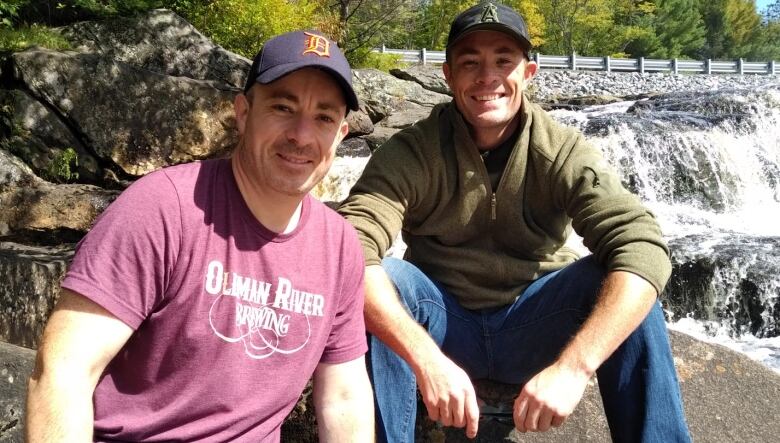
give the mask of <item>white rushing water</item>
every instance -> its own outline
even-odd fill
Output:
[[[630,111],[638,102],[623,102],[587,108],[579,111],[558,110],[550,112],[554,118],[582,129],[657,216],[665,235],[670,242],[693,235],[703,236],[702,240],[685,247],[683,252],[699,256],[717,255],[735,238],[749,236],[752,254],[726,258],[730,265],[716,271],[711,283],[715,305],[733,303],[740,282],[762,265],[762,257],[769,256],[774,243],[762,239],[780,239],[780,146],[780,87],[769,87],[758,91],[741,91],[704,95],[700,106],[690,104],[698,99],[682,97],[680,102],[650,107],[645,111]],[[670,328],[742,353],[780,373],[780,337],[758,338],[736,319],[715,321],[693,318],[692,314],[677,318],[666,308]],[[330,201],[342,201],[366,164],[367,158],[338,158],[328,176],[315,191],[315,195]],[[780,275],[765,275],[756,284],[759,302],[768,307],[761,315],[767,324],[773,322],[769,312],[779,306]],[[405,247],[399,238],[389,254],[400,257]],[[576,235],[568,243],[587,253]]]
[[[713,283],[723,302],[732,301],[740,280],[758,266],[762,255],[768,255],[774,243],[768,240],[780,236],[780,92],[776,86],[755,90],[711,95],[704,100],[721,100],[731,104],[723,107],[732,112],[718,115],[723,120],[697,125],[711,108],[702,103],[701,113],[678,110],[687,106],[676,104],[660,110],[652,109],[637,120],[636,115],[626,116],[636,102],[624,102],[588,108],[581,111],[552,111],[557,119],[584,129],[594,121],[607,120],[607,131],[589,137],[625,178],[632,177],[636,191],[658,218],[666,237],[671,240],[693,235],[705,237],[695,248],[698,255],[717,254],[734,237],[749,236],[754,247],[753,254],[732,259],[732,267],[716,273]],[[732,323],[687,317],[671,319],[670,328],[693,336],[704,341],[720,344],[742,353],[780,373],[780,337],[760,338]],[[777,307],[780,294],[780,276],[771,275],[759,287],[759,299],[767,306]],[[691,181],[687,186],[680,186],[680,180]],[[769,322],[769,311],[761,314]],[[671,115],[670,108],[679,115]]]

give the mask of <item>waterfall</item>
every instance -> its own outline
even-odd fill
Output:
[[[672,251],[673,274],[661,299],[670,321],[722,341],[731,341],[732,346],[745,353],[760,347],[759,359],[780,371],[780,84],[760,88],[672,93],[641,100],[587,108],[580,111],[555,110],[550,113],[559,121],[580,128],[618,170],[626,187],[639,196],[657,216]]]

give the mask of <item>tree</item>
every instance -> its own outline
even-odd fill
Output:
[[[737,58],[746,57],[751,51],[757,37],[761,23],[761,16],[757,13],[754,0],[712,0],[701,3],[700,10],[706,26],[706,42],[701,51],[701,56],[714,59],[725,58]]]
[[[688,57],[696,58],[706,40],[703,21],[697,7],[697,0],[656,0],[656,17],[654,23],[655,34],[658,38],[658,46],[650,52],[649,57],[666,58]]]
[[[763,12],[765,22],[776,22],[780,21],[780,0],[775,0],[775,2],[768,5]]]

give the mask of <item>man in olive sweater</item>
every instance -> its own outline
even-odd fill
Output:
[[[358,230],[366,259],[366,324],[370,334],[369,364],[377,405],[378,438],[392,442],[414,442],[417,384],[431,419],[448,426],[465,427],[469,438],[477,434],[480,411],[471,379],[487,379],[524,385],[512,405],[512,420],[519,431],[544,431],[561,425],[579,403],[589,379],[597,372],[610,430],[615,441],[690,441],[662,312],[656,300],[671,272],[668,251],[654,216],[622,186],[619,178],[596,150],[575,130],[560,126],[522,94],[538,67],[527,55],[531,46],[525,22],[514,10],[500,4],[482,3],[457,16],[449,33],[444,74],[455,100],[435,107],[428,118],[397,134],[375,152],[359,180],[339,210]],[[593,254],[581,259],[563,245],[573,228]],[[382,258],[400,230],[408,247],[404,260]]]

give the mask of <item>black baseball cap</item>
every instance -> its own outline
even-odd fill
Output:
[[[345,57],[336,44],[326,37],[316,31],[293,31],[275,37],[267,41],[254,59],[244,89],[245,94],[255,83],[268,84],[294,71],[308,67],[318,68],[332,75],[342,89],[348,109],[358,110],[358,99],[352,87],[352,77],[350,67]]]
[[[502,4],[496,4],[489,2],[473,6],[457,16],[451,25],[446,48],[448,58],[451,49],[458,41],[470,32],[481,30],[490,30],[502,32],[516,39],[524,50],[527,58],[532,46],[527,26],[523,18],[513,9]]]

